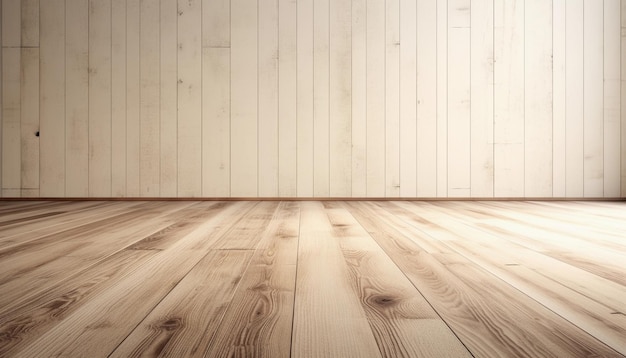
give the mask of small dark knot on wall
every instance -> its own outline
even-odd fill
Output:
[[[35,134],[36,137],[39,137],[40,135],[40,131],[36,131]]]

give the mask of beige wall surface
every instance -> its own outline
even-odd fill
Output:
[[[45,0],[1,0],[0,107],[0,185],[2,197],[446,197],[477,198],[626,197],[626,111],[620,105],[626,101],[626,0]]]

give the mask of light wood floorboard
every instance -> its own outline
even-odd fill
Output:
[[[36,202],[0,202],[0,357],[22,357],[448,357],[626,357],[626,202],[460,201],[128,201]]]

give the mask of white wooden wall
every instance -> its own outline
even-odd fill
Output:
[[[626,99],[626,35],[626,0],[45,0],[1,0],[0,195],[7,197],[498,197],[626,197],[626,112],[621,105]]]

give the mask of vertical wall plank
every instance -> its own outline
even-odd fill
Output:
[[[204,30],[203,39],[204,45],[208,47],[203,50],[203,180],[203,196],[209,196],[226,197],[230,195],[230,57],[230,0],[208,1],[203,2],[203,26]]]
[[[21,40],[22,52],[21,57],[22,83],[21,88],[22,92],[21,97],[21,192],[21,197],[39,197],[39,138],[34,135],[39,129],[39,0],[21,0]]]
[[[584,197],[602,197],[604,190],[604,163],[603,158],[604,142],[603,77],[603,0],[584,0],[584,40],[583,44],[584,52],[584,74],[583,78],[584,86],[584,120],[583,124],[584,132],[584,139],[583,143],[584,151]]]
[[[3,166],[2,193],[2,197],[19,197],[21,185],[21,135],[20,131],[21,111],[21,102],[20,93],[21,51],[19,47],[2,47],[3,57],[2,69],[3,75],[2,91],[3,95],[2,151],[4,156],[2,162]],[[7,10],[5,6],[5,17]]]
[[[203,162],[203,196],[228,197],[230,193],[230,75],[230,49],[222,47],[203,48]]]
[[[471,189],[470,196],[475,197],[493,197],[494,158],[493,147],[494,70],[493,13],[493,0],[479,0],[472,2],[471,15],[471,120]]]
[[[141,196],[150,197],[156,197],[160,196],[160,84],[160,6],[159,2],[142,1],[140,9],[141,14],[140,25],[140,189]]]
[[[140,0],[127,0],[127,23],[126,27],[127,41],[127,49],[126,53],[127,57],[126,70],[127,81],[126,94],[126,138],[127,142],[126,149],[126,153],[127,157],[126,162],[126,189],[128,197],[139,197],[140,193],[140,87]]]
[[[583,0],[566,0],[566,7],[566,113],[566,197],[583,197],[583,165],[584,161],[583,142],[584,131],[583,126],[583,94],[584,88],[583,75],[583,31],[584,11]]]
[[[366,37],[367,41],[366,46],[367,55],[366,62],[366,104],[367,150],[366,154],[367,160],[366,164],[367,170],[367,197],[385,197],[385,181],[385,68],[386,41],[385,32],[385,2],[374,0],[367,0],[366,19],[367,32]]]
[[[202,38],[202,17],[201,0],[179,0],[178,5],[179,12],[178,27],[178,73],[179,77],[178,86],[178,195],[182,197],[194,197],[202,195],[202,140],[201,136],[202,114]]]
[[[89,98],[89,7],[88,0],[66,0],[66,18],[74,20],[66,22],[65,55],[65,90],[66,94],[65,101],[65,159],[66,163],[65,170],[66,180],[65,195],[69,197],[84,197],[89,196]]]
[[[524,109],[525,117],[525,138],[524,150],[525,167],[524,174],[525,195],[529,197],[552,197],[552,170],[552,150],[553,146],[552,107],[552,1],[540,0],[525,0],[525,11],[529,16],[525,16],[525,105]]]
[[[329,123],[330,159],[330,195],[334,197],[346,197],[351,195],[351,164],[352,156],[351,129],[352,107],[351,84],[351,0],[331,0],[330,5],[330,59],[329,74],[330,88],[329,95],[330,119]]]
[[[437,97],[437,149],[436,153],[437,159],[437,197],[448,197],[448,174],[447,170],[448,166],[447,160],[448,156],[447,148],[448,115],[447,109],[448,77],[447,69],[448,63],[448,0],[437,0],[437,63],[436,67],[437,77],[437,85],[436,89]]]
[[[90,0],[89,5],[89,117],[89,195],[96,197],[106,197],[111,195],[111,0]]]
[[[620,112],[621,108],[620,99],[620,0],[604,0],[604,64],[604,134],[604,197],[620,197]]]
[[[469,1],[461,0],[449,1],[448,44],[448,118],[448,171],[449,175],[448,182],[448,195],[452,197],[470,197],[471,179],[471,145],[470,141],[471,137],[470,131],[471,121],[470,93],[471,87],[470,78],[471,74],[470,49],[470,6]]]
[[[258,184],[259,196],[268,197],[278,197],[279,185],[279,140],[278,136],[279,130],[278,68],[278,41],[279,33],[278,29],[279,23],[278,14],[279,0],[271,0],[264,3],[259,8],[258,23],[259,31],[258,57],[259,61],[258,68]]]
[[[352,124],[351,128],[352,138],[352,149],[351,196],[356,197],[365,197],[367,193],[367,85],[366,77],[367,75],[366,52],[366,23],[367,9],[366,0],[352,0],[352,40],[351,49],[352,83],[351,87],[352,97]]]
[[[552,114],[553,134],[553,197],[566,197],[566,85],[566,0],[553,0],[553,97],[552,102],[553,110]]]
[[[205,47],[226,48],[230,47],[231,27],[230,18],[231,0],[202,0],[202,46]]]
[[[258,151],[258,93],[257,88],[258,84],[257,43],[257,15],[258,5],[257,0],[232,0],[231,5],[231,195],[237,197],[256,196],[258,192],[258,163],[257,159]]]
[[[297,197],[313,197],[313,138],[314,126],[313,117],[314,113],[313,96],[313,36],[313,14],[314,0],[306,0],[297,2],[297,75],[297,103],[296,107],[297,127]]]
[[[415,0],[400,0],[400,99],[400,135],[399,139],[400,149],[400,195],[404,197],[414,197],[418,194],[416,188],[417,162],[417,146],[416,142],[417,126],[417,81],[417,38],[416,34],[417,10]]]
[[[20,190],[21,180],[21,138],[20,133],[21,109],[21,81],[20,77],[21,67],[21,52],[19,48],[21,44],[21,9],[19,0],[4,0],[0,4],[3,9],[2,25],[2,49],[0,49],[3,58],[1,70],[3,80],[1,84],[3,97],[2,101],[3,105],[1,109],[3,120],[0,124],[0,131],[1,137],[0,150],[3,154],[1,171],[2,175],[0,191],[0,196],[7,197],[18,197],[22,194]]]
[[[45,197],[61,197],[65,195],[65,47],[65,0],[50,0],[40,2],[40,27],[41,31],[40,64],[40,169],[40,196]]]
[[[470,195],[471,181],[471,157],[470,153],[471,147],[470,138],[471,114],[470,97],[471,83],[470,40],[471,11],[469,1],[463,0],[455,0],[448,3],[449,18],[448,23],[448,108],[448,150],[448,195],[453,197],[458,196],[466,197]]]
[[[385,182],[386,188],[385,192],[387,197],[400,197],[400,91],[400,4],[399,0],[386,0],[386,28],[385,79],[385,149],[386,177]]]
[[[2,85],[3,107],[1,108],[3,120],[0,124],[2,137],[1,150],[3,154],[2,163],[2,187],[0,187],[0,196],[7,197],[21,197],[21,143],[20,126],[22,106],[21,101],[21,53],[20,49],[21,43],[21,8],[19,0],[3,0],[1,4],[3,9],[2,26],[2,66],[1,71],[3,80]]]
[[[178,172],[177,143],[177,82],[178,78],[177,57],[177,32],[178,8],[176,0],[165,0],[160,2],[160,89],[159,110],[160,122],[160,143],[159,147],[160,157],[160,178],[159,189],[161,197],[177,197]]]
[[[20,0],[21,6],[21,46],[26,47],[39,47],[39,38],[40,34],[39,21],[40,23],[39,14],[39,4],[40,0]]]
[[[2,31],[2,47],[21,47],[21,19],[22,21],[21,12],[21,0],[2,0],[1,4],[2,8],[2,25],[1,23]]]
[[[621,17],[621,95],[620,93],[621,103],[626,103],[626,1],[621,0],[621,9],[620,13]],[[626,108],[621,108],[621,119],[621,191],[621,197],[626,197]]]
[[[22,48],[21,53],[21,138],[21,196],[26,197],[35,197],[39,196],[39,138],[35,135],[39,128],[39,48],[34,47],[32,48]]]
[[[296,66],[297,56],[296,48],[297,34],[297,13],[296,0],[279,0],[279,21],[278,44],[279,51],[278,66],[278,115],[278,137],[279,141],[278,162],[279,173],[278,182],[278,195],[285,197],[292,197],[296,195],[297,183],[297,114],[296,110],[297,98],[297,70]]]
[[[126,196],[126,86],[126,0],[112,0],[111,9],[112,23],[111,46],[111,64],[112,70],[111,74],[112,100],[111,125],[112,161],[111,176],[112,196],[117,197],[122,197]]]
[[[494,150],[494,188],[495,196],[506,197],[520,197],[524,195],[524,14],[524,0],[495,0],[494,36],[495,58],[494,74],[495,78],[495,105],[494,112],[495,120],[494,135],[495,139]]]
[[[314,71],[313,69],[314,77],[314,196],[319,197],[326,197],[330,195],[329,188],[329,168],[330,164],[329,147],[329,44],[330,37],[329,28],[329,0],[315,0],[314,5]]]
[[[417,0],[417,7],[417,141],[417,197],[437,197],[437,192],[437,81],[437,2],[429,0]]]

